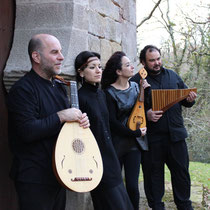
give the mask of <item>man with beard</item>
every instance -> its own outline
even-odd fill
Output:
[[[164,113],[161,111],[152,111],[151,107],[152,107],[151,95],[146,99],[145,104],[147,123],[147,135],[149,143],[149,151],[144,153],[142,159],[142,164],[144,175],[144,180],[145,190],[149,206],[155,210],[161,210],[165,209],[162,199],[164,192],[164,165],[166,164],[170,170],[174,199],[176,205],[178,210],[193,210],[190,199],[190,187],[189,162],[187,146],[185,140],[187,136],[187,132],[184,126],[182,115],[182,105],[186,107],[192,107],[195,102],[196,94],[195,92],[190,92],[187,98],[176,104]],[[151,89],[183,89],[187,87],[179,76],[174,71],[164,68],[161,61],[161,53],[159,49],[152,45],[146,45],[140,54],[140,61],[148,72],[147,81],[151,86]],[[138,72],[131,80],[137,82],[139,85],[140,77]]]
[[[52,169],[52,157],[55,143],[63,123],[67,121],[76,121],[84,128],[89,127],[89,121],[87,116],[79,110],[74,108],[69,108],[70,106],[65,88],[62,84],[53,79],[53,76],[59,74],[61,70],[61,65],[64,58],[61,51],[62,49],[60,43],[56,37],[48,34],[38,34],[33,36],[28,45],[28,51],[32,66],[32,69],[13,86],[10,91],[8,97],[9,129],[9,136],[10,144],[13,155],[13,163],[11,171],[11,176],[14,180],[19,202],[20,210],[65,210],[65,205],[66,193],[64,188],[58,183]]]

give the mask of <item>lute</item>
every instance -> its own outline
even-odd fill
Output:
[[[59,182],[67,188],[73,191],[78,192],[87,192],[93,190],[99,183],[102,177],[103,171],[103,165],[101,156],[99,148],[94,136],[89,128],[85,128],[80,127],[78,122],[65,122],[59,134],[55,147],[54,155],[53,160],[53,166],[55,174]],[[62,77],[56,76],[56,79],[61,81],[70,87],[70,91],[71,105],[72,108],[79,108],[78,96],[77,91],[77,83],[74,81],[65,81]]]
[[[139,70],[140,78],[140,91],[136,102],[130,116],[129,115],[128,123],[127,123],[129,128],[132,130],[137,130],[137,129],[146,127],[146,120],[144,106],[144,89],[142,85],[143,81],[143,79],[145,79],[147,75],[147,71],[143,68]]]

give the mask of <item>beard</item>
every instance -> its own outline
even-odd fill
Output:
[[[147,66],[145,66],[145,68],[149,74],[153,75],[157,75],[160,74],[161,70],[162,72],[163,66],[161,65],[159,70],[155,70],[151,69]]]
[[[41,65],[43,72],[46,72],[44,73],[50,77],[56,75],[52,66]]]
[[[51,76],[57,75],[61,73],[61,69],[56,69],[54,65],[53,67],[53,65],[49,63],[44,60],[42,60],[44,61],[40,64],[41,68],[45,73],[48,77],[53,77]]]

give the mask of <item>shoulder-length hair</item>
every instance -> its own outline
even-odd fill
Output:
[[[109,59],[106,64],[102,75],[102,79],[101,83],[102,89],[104,89],[106,88],[117,80],[118,76],[116,72],[117,70],[121,70],[122,68],[122,57],[126,56],[126,54],[124,52],[120,51],[116,51]]]

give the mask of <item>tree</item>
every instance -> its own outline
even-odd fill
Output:
[[[172,69],[182,76],[186,84],[190,87],[197,87],[198,93],[198,97],[194,106],[190,109],[185,109],[184,114],[185,124],[189,132],[189,136],[187,140],[192,160],[196,160],[210,162],[210,143],[209,139],[210,129],[210,112],[209,114],[210,107],[209,86],[210,88],[209,75],[210,54],[209,45],[210,40],[209,33],[209,15],[207,11],[209,6],[205,5],[201,7],[200,5],[195,5],[193,11],[188,12],[184,11],[185,7],[176,9],[176,15],[172,15],[171,1],[167,0],[158,4],[156,4],[158,9],[150,13],[151,15],[149,19],[144,18],[137,26],[139,31],[144,25],[153,23],[154,27],[152,33],[156,34],[155,29],[160,28],[166,35],[161,43],[161,49],[163,58],[163,62],[165,66]],[[201,9],[205,11],[201,15],[198,14]],[[147,30],[143,29],[141,33]],[[158,23],[160,27],[157,27]]]

